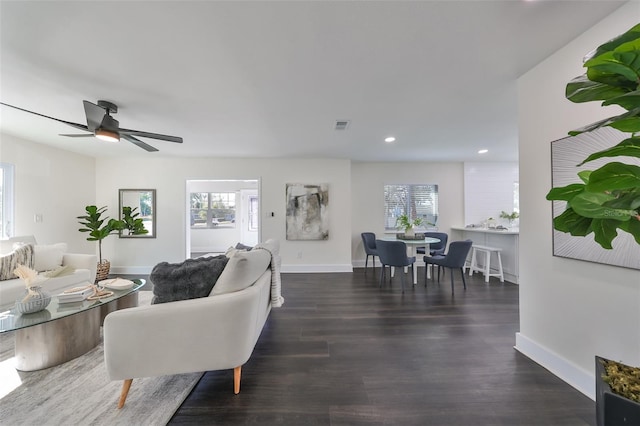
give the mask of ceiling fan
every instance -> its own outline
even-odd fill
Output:
[[[0,105],[4,105],[16,109],[60,122],[84,131],[90,132],[90,134],[61,134],[61,136],[76,137],[95,137],[101,140],[112,142],[118,142],[122,138],[149,152],[159,151],[158,149],[138,139],[137,137],[143,137],[177,143],[182,143],[183,139],[179,137],[135,130],[120,128],[117,120],[113,118],[111,114],[115,114],[118,110],[117,105],[108,101],[102,100],[98,100],[97,104],[84,100],[84,106],[87,123],[87,125],[75,123],[48,116],[4,103],[0,102]]]

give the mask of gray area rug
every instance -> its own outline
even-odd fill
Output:
[[[19,372],[22,384],[0,400],[0,424],[5,425],[165,425],[201,378],[204,373],[196,373],[157,377],[134,379],[124,407],[118,411],[117,405],[122,385],[122,381],[110,381],[105,370],[102,343],[88,353],[62,365],[43,370],[27,373]],[[9,333],[0,336],[1,353],[13,353],[13,336]],[[148,304],[153,296],[151,291],[142,291],[139,297],[139,305]],[[14,368],[3,362],[2,369]]]

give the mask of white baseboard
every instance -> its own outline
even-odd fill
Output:
[[[136,266],[122,267],[112,266],[110,269],[110,274],[116,274],[114,275],[120,274],[143,275],[150,274],[154,266]]]
[[[514,348],[518,351],[543,367],[591,399],[595,401],[595,377],[594,373],[586,371],[565,359],[547,348],[528,338],[520,333],[516,333],[516,344]]]

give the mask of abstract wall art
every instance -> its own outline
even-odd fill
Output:
[[[328,216],[327,210],[329,201],[328,184],[308,184],[286,183],[286,240],[327,240],[329,235]]]
[[[604,127],[597,130],[551,142],[552,171],[552,188],[583,183],[578,173],[583,175],[599,168],[614,161],[622,161],[615,158],[599,158],[579,166],[587,157],[594,153],[610,148],[624,140],[629,135],[609,127]],[[594,240],[594,231],[585,236],[573,236],[567,232],[563,232],[553,229],[553,255],[563,257],[636,269],[640,269],[640,245],[635,240],[632,234],[617,230],[617,234],[611,243],[612,249],[605,249]],[[554,219],[564,213],[567,207],[567,202],[555,200],[552,205]],[[624,157],[624,163],[640,165],[640,158]]]

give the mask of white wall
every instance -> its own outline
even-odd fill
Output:
[[[86,235],[78,231],[80,226],[76,217],[85,213],[85,206],[95,204],[95,159],[57,149],[2,133],[0,147],[0,161],[15,164],[15,235],[34,235],[38,243],[45,244],[60,242],[67,242],[71,252],[94,253],[97,249],[96,243],[86,241]],[[42,222],[35,223],[34,214],[42,215]]]
[[[186,181],[194,179],[261,179],[261,239],[276,238],[280,240],[283,268],[285,272],[351,271],[350,230],[351,207],[350,164],[349,160],[297,159],[190,159],[152,157],[140,159],[97,159],[97,202],[101,205],[108,205],[111,211],[117,212],[118,188],[151,188],[157,190],[157,239],[123,239],[113,238],[103,244],[104,256],[111,261],[113,273],[146,273],[160,261],[178,262],[184,260],[186,251],[185,225],[186,221]],[[329,210],[330,233],[327,241],[285,241],[285,183],[328,183],[330,195]]]
[[[616,108],[601,108],[598,103],[574,104],[564,98],[566,82],[583,73],[582,57],[597,46],[624,32],[640,21],[640,2],[630,2],[618,10],[519,79],[518,84],[519,110],[520,196],[521,217],[520,226],[520,332],[516,337],[516,348],[529,356],[589,396],[594,397],[594,355],[599,355],[634,365],[640,365],[640,271],[556,257],[552,256],[552,229],[551,204],[544,198],[551,187],[550,142],[566,136],[568,131],[618,113]]]
[[[459,226],[464,221],[463,163],[440,163],[416,162],[414,163],[352,163],[351,191],[353,195],[351,240],[352,254],[354,266],[364,266],[365,255],[360,234],[364,232],[373,232],[381,236],[384,232],[384,196],[383,185],[388,184],[438,184],[439,216],[437,226],[439,230],[449,233],[451,226]]]
[[[514,210],[514,182],[518,182],[518,163],[514,162],[465,162],[464,169],[465,215],[464,222],[458,225],[463,226],[471,224],[481,224],[489,218],[493,218],[500,224],[508,227],[508,220],[500,219],[501,210],[511,214]]]

